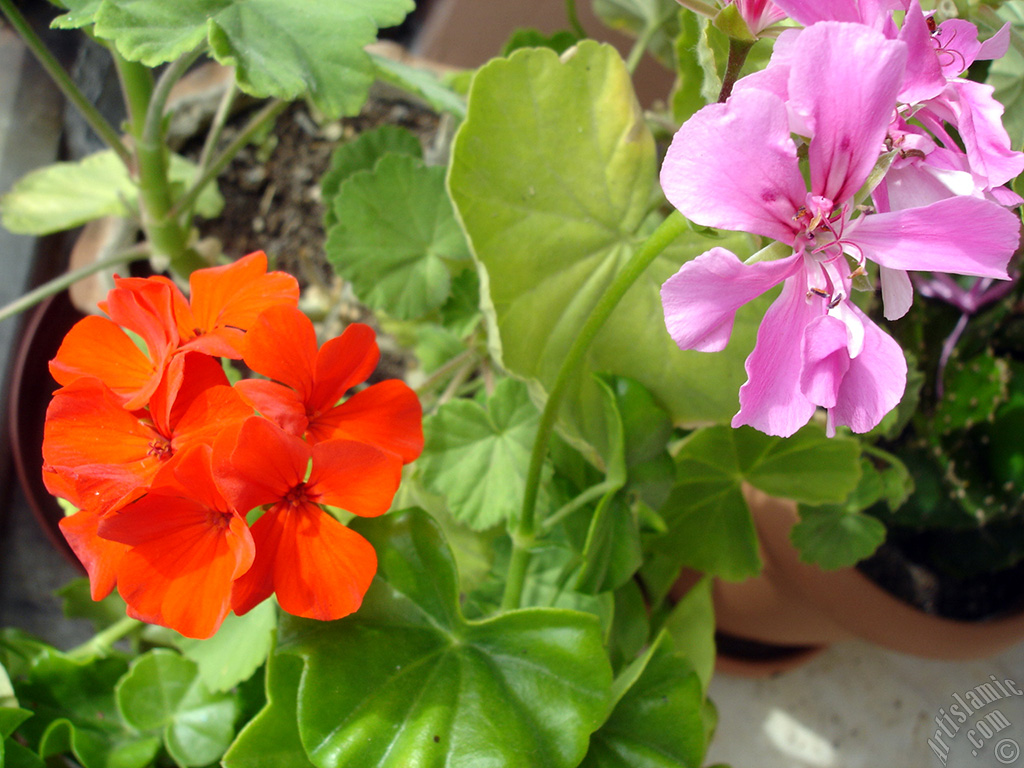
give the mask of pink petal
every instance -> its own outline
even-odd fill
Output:
[[[803,256],[799,254],[775,261],[761,262],[745,265],[730,251],[716,247],[687,263],[662,286],[661,293],[666,325],[670,335],[680,348],[708,352],[722,351],[729,339],[737,309],[776,285],[802,266]]]
[[[868,318],[854,305],[850,303],[851,310],[861,318],[865,332],[864,347],[861,354],[851,360],[849,369],[843,379],[838,393],[836,405],[829,412],[829,434],[833,436],[836,425],[847,425],[856,433],[868,432],[876,426],[886,414],[898,404],[905,390],[907,371],[906,361],[899,345]]]
[[[806,298],[806,279],[796,275],[786,280],[781,294],[767,311],[760,327],[755,348],[744,364],[749,378],[739,391],[741,409],[732,419],[732,426],[749,425],[767,434],[788,437],[809,421],[816,407],[800,391],[802,356],[802,340],[804,329],[820,313],[819,304],[808,302]]]
[[[937,201],[927,206],[864,216],[854,221],[844,236],[864,258],[893,269],[931,271],[1007,279],[1007,262],[1018,246],[1020,222],[1014,214],[994,202],[970,197],[955,197]]]
[[[981,43],[976,59],[981,60],[989,60],[1001,58],[1008,52],[1011,36],[1010,22],[1007,22],[990,38]]]
[[[1024,153],[1012,150],[1009,136],[1002,122],[1004,108],[993,96],[994,88],[989,85],[958,78],[949,84],[955,97],[947,103],[956,116],[955,123],[962,139],[973,170],[986,178],[990,186],[998,186],[1014,178],[1024,170]]]
[[[882,266],[880,270],[880,281],[885,319],[892,321],[904,316],[911,306],[913,301],[913,287],[907,272]]]
[[[806,327],[803,338],[803,367],[800,374],[800,390],[810,402],[826,408],[831,408],[836,404],[837,396],[844,377],[850,365],[847,328],[845,323],[835,317],[823,315],[812,320]]]
[[[784,103],[776,95],[756,90],[744,90],[733,95],[727,103],[710,105],[700,110],[683,125],[674,137],[661,170],[661,184],[669,201],[687,217],[702,225],[754,233],[792,244],[795,229],[793,218],[806,196],[806,187],[798,168],[795,145],[790,137],[789,122]]]
[[[918,0],[913,0],[900,30],[898,39],[906,43],[908,48],[908,54],[905,78],[898,97],[901,102],[912,104],[935,97],[944,89],[946,82],[935,49],[934,42]]]
[[[813,134],[809,147],[812,192],[838,204],[852,198],[864,182],[877,160],[892,118],[905,67],[906,45],[898,41],[888,40],[881,34],[861,25],[825,22],[806,29],[796,41],[795,61],[790,74],[789,91],[791,108],[805,118]]]

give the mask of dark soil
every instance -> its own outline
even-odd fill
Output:
[[[273,267],[294,274],[302,285],[331,284],[337,280],[324,254],[323,202],[318,181],[329,168],[332,150],[362,133],[385,123],[408,128],[427,145],[437,130],[438,116],[421,106],[398,100],[371,98],[360,115],[337,122],[318,124],[304,103],[295,103],[279,117],[267,140],[245,147],[217,180],[225,202],[222,214],[213,220],[200,222],[201,236],[218,238],[224,253],[235,258],[261,249],[266,252]],[[381,343],[383,359],[368,383],[388,378],[403,378],[406,358],[392,345]],[[371,313],[353,300],[340,309],[344,322],[359,321],[378,327]],[[227,124],[220,142],[226,146],[243,127],[248,116],[243,112]],[[201,146],[185,147],[184,154],[197,156]]]
[[[318,124],[303,103],[295,103],[278,118],[270,139],[243,149],[217,181],[225,200],[224,211],[215,219],[201,224],[202,236],[219,238],[227,255],[235,257],[263,249],[279,268],[295,274],[301,281],[311,279],[311,268],[322,278],[328,274],[324,253],[323,205],[318,181],[328,168],[334,148],[363,132],[384,124],[400,125],[426,141],[436,130],[438,119],[434,113],[406,102],[372,98],[359,116],[332,123]],[[230,143],[248,117],[243,113],[228,124],[221,143]]]
[[[1004,570],[961,578],[941,573],[912,558],[907,552],[914,550],[912,545],[901,547],[886,541],[875,554],[857,565],[864,574],[895,596],[925,612],[956,620],[973,621],[995,618],[1024,610],[1024,562]]]

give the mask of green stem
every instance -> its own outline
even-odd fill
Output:
[[[108,268],[119,266],[139,258],[147,253],[144,248],[133,248],[110,257],[96,261],[88,265],[72,271],[67,272],[41,285],[0,309],[0,322],[16,315],[69,287],[76,282],[90,275]]]
[[[728,98],[750,51],[754,43],[750,41],[746,41],[730,38],[727,66],[718,100],[719,103],[724,103]]]
[[[86,97],[32,28],[25,18],[14,6],[12,0],[0,0],[0,8],[36,58],[64,95],[79,111],[90,126],[127,166],[131,164],[131,155],[118,133]]]
[[[289,106],[288,102],[274,99],[261,109],[223,152],[206,167],[188,190],[175,204],[171,210],[171,215],[177,215],[184,211],[189,210],[207,184],[219,175],[223,170],[238,153],[266,123],[274,119]]]
[[[126,60],[113,51],[129,110],[131,131],[134,143],[143,227],[157,266],[167,265],[175,274],[185,277],[196,269],[207,266],[201,257],[188,246],[188,231],[173,213],[168,154],[163,135],[163,110],[170,87],[194,59],[195,51],[173,63],[161,78],[160,83],[154,88],[151,71],[141,64]]]
[[[223,94],[206,135],[199,159],[198,166],[201,171],[209,166],[215,149],[231,112],[231,108],[238,90],[236,82],[232,81]]]
[[[547,453],[548,443],[567,389],[591,343],[629,288],[636,282],[657,256],[688,228],[688,223],[678,211],[674,211],[645,242],[616,277],[597,303],[578,334],[563,361],[544,407],[533,446],[526,482],[522,510],[513,536],[513,548],[502,606],[506,610],[517,608],[521,601],[525,578],[536,537],[536,508],[543,462]]]
[[[104,655],[109,652],[113,645],[119,640],[125,637],[137,628],[144,626],[143,622],[126,616],[95,635],[91,639],[69,651],[67,655],[70,659],[81,660]]]
[[[575,0],[566,0],[565,4],[566,8],[567,20],[575,35],[580,39],[585,39],[587,34],[580,21],[577,11]]]
[[[680,5],[694,12],[709,18],[713,18],[719,13],[720,9],[712,5],[705,3],[700,0],[676,0]]]

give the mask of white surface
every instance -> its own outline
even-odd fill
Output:
[[[1024,644],[987,661],[943,662],[921,659],[883,650],[862,642],[849,642],[834,646],[804,666],[769,680],[751,680],[716,674],[710,686],[710,696],[719,709],[719,725],[706,763],[725,763],[735,768],[933,768],[944,765],[948,768],[1024,768],[1024,695],[1015,695],[1004,683],[1005,697],[993,687],[1000,698],[976,709],[959,724],[954,716],[958,705],[954,693],[963,699],[979,685],[1010,679],[1024,693]],[[943,743],[949,748],[944,764],[928,743],[931,738],[941,753]],[[939,730],[942,744],[934,738]]]

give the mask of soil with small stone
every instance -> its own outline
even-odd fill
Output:
[[[217,180],[225,202],[223,212],[213,220],[200,222],[201,236],[218,238],[225,254],[239,256],[259,250],[265,251],[275,267],[297,276],[301,285],[330,284],[337,280],[324,256],[325,231],[323,225],[324,206],[319,187],[320,178],[329,169],[331,154],[338,145],[382,124],[403,126],[426,143],[430,142],[438,127],[438,116],[422,106],[399,100],[373,97],[358,116],[330,122],[318,122],[304,103],[295,103],[279,116],[267,138],[244,148]],[[401,354],[382,341],[382,361],[370,381],[403,376],[405,365]],[[375,326],[373,316],[353,299],[337,309],[345,322],[358,320]],[[229,122],[220,141],[229,144],[249,116],[243,112]],[[185,154],[198,155],[199,146],[185,147]]]

